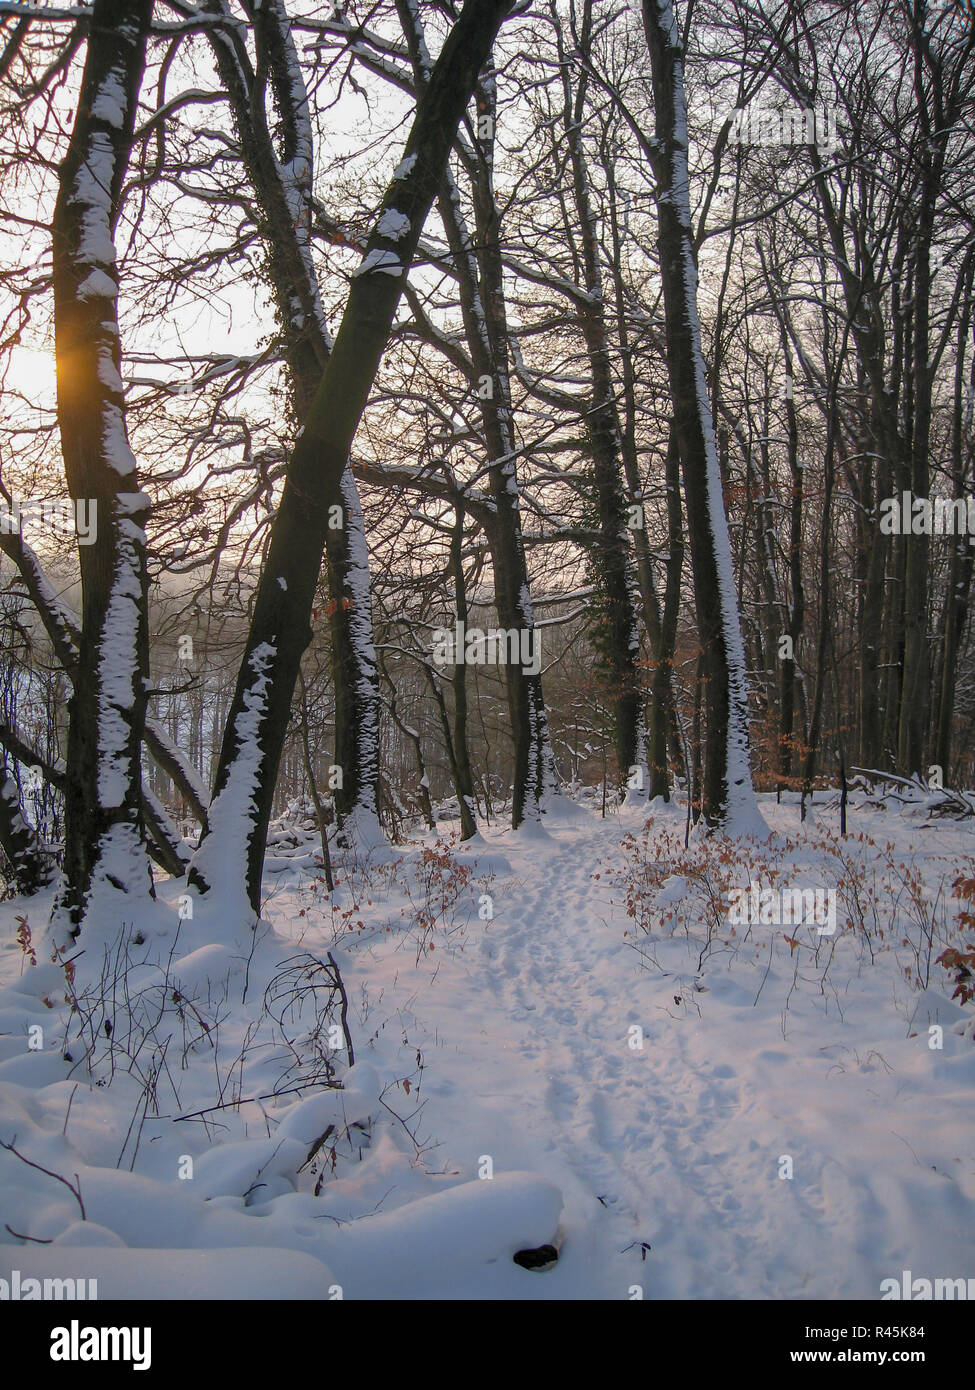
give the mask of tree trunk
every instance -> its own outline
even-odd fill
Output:
[[[332,349],[311,252],[313,185],[313,138],[305,86],[284,0],[270,0],[253,11],[257,68],[252,67],[248,53],[231,28],[207,28],[220,76],[229,96],[244,164],[256,193],[262,214],[259,229],[266,250],[268,275],[276,303],[293,409],[299,426],[304,424]],[[374,754],[378,736],[379,689],[374,655],[371,606],[363,596],[370,592],[369,569],[358,490],[348,462],[341,483],[341,510],[331,514],[325,533],[326,568],[330,600],[327,607],[335,698],[335,764],[342,769],[342,783],[335,788],[335,803],[340,823],[361,806],[368,817],[375,819],[378,772]],[[268,81],[277,113],[277,148],[266,110]],[[206,0],[211,14],[230,15],[227,0]]]
[[[57,870],[22,813],[16,780],[8,773],[6,758],[0,754],[0,853],[7,864],[3,876],[16,893],[29,896],[49,885]]]
[[[223,741],[208,834],[195,855],[191,876],[198,889],[217,888],[231,915],[247,914],[239,886],[245,881],[250,910],[258,912],[267,826],[301,656],[311,637],[310,619],[332,510],[337,508],[356,555],[355,575],[365,574],[365,536],[343,483],[352,442],[376,374],[422,227],[443,174],[450,145],[511,0],[469,1],[445,43],[415,117],[403,159],[384,196],[380,214],[352,283],[338,336],[292,454],[254,602],[253,615]],[[378,773],[378,721],[370,722],[367,691],[351,690],[347,724],[363,723],[357,733],[360,775],[355,789],[345,788],[361,845],[380,837],[375,810]],[[370,594],[362,585],[343,599],[358,619],[361,663],[374,666],[375,651],[363,641]]]
[[[665,467],[668,523],[668,551],[663,608],[658,642],[655,649],[649,744],[650,796],[669,799],[669,783],[666,754],[668,741],[678,772],[682,770],[687,784],[687,795],[691,796],[690,775],[685,763],[674,692],[673,669],[680,609],[681,581],[684,556],[684,531],[680,487],[680,454],[675,430],[672,426],[669,433]]]
[[[705,689],[706,717],[702,814],[710,830],[727,829],[735,833],[767,833],[754,797],[749,760],[748,697],[743,643],[735,595],[730,546],[696,301],[697,279],[690,214],[687,125],[680,37],[669,0],[643,0],[643,14],[651,61],[656,131],[653,160],[657,183],[658,244],[665,308],[668,365],[682,467]]]
[[[468,840],[477,833],[476,810],[468,735],[468,709],[466,665],[459,661],[455,666],[453,675],[454,721],[451,757],[455,765],[455,777],[460,810],[462,840]],[[451,539],[451,566],[453,571],[456,621],[467,628],[468,610],[463,562],[464,509],[462,502],[458,502]]]
[[[951,777],[951,758],[958,652],[968,615],[975,559],[975,536],[960,534],[952,538],[942,617],[942,645],[933,761],[942,767],[946,785]],[[965,458],[965,421],[966,405],[965,350],[972,319],[972,289],[975,276],[975,256],[972,256],[962,282],[964,286],[958,336],[951,437],[951,451],[954,498],[964,499],[966,480],[971,478],[972,455],[975,451],[969,442],[969,457]],[[966,402],[975,400],[975,371],[971,371]]]
[[[130,153],[138,92],[144,70],[151,0],[95,0],[75,127],[59,177],[59,191],[52,223],[58,418],[70,496],[93,503],[97,522],[93,544],[79,546],[82,601],[82,621],[69,722],[66,771],[64,885],[54,921],[76,937],[88,912],[117,917],[153,892],[145,850],[141,779],[141,754],[147,699],[148,653],[145,533],[149,499],[138,490],[135,461],[127,443],[117,313],[118,279],[114,241],[122,183]]]
[[[612,709],[618,790],[646,799],[648,778],[639,659],[640,645],[636,614],[636,585],[627,530],[627,507],[621,480],[622,440],[616,406],[608,339],[596,222],[591,200],[589,175],[582,138],[582,125],[588,82],[584,67],[575,94],[572,89],[569,63],[563,59],[562,36],[558,33],[563,93],[563,117],[572,173],[572,184],[578,225],[585,298],[578,302],[579,322],[586,348],[592,387],[584,420],[590,448],[598,526],[594,566],[597,592],[596,649],[601,659]],[[578,38],[584,54],[590,51],[592,15],[587,4]]]

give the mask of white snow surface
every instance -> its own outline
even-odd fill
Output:
[[[26,1279],[63,1278],[95,1280],[98,1300],[241,1300],[306,1301],[329,1300],[338,1281],[318,1259],[295,1251],[263,1247],[222,1250],[177,1250],[87,1247],[78,1252],[66,1252],[57,1244],[49,1248],[34,1247],[22,1251],[5,1248],[0,1253],[0,1277],[10,1282],[15,1270],[19,1271],[21,1289]],[[77,1223],[78,1233],[94,1223]],[[65,1273],[76,1268],[77,1274]]]
[[[397,276],[401,274],[404,268],[396,253],[384,248],[374,248],[365,255],[360,265],[354,273],[354,278],[373,272]]]
[[[908,979],[925,945],[903,903],[882,938],[849,918],[854,870],[871,882],[916,866],[930,904],[975,867],[975,822],[929,821],[923,806],[896,812],[852,797],[849,838],[840,840],[832,798],[819,796],[804,827],[793,799],[759,798],[776,842],[707,840],[683,852],[683,808],[626,805],[602,818],[581,806],[533,838],[483,824],[475,842],[453,849],[430,833],[372,869],[345,870],[330,901],[299,836],[291,868],[274,876],[264,913],[273,927],[248,951],[210,939],[211,920],[177,920],[182,883],[161,883],[159,913],[170,927],[132,952],[127,996],[144,1000],[153,1035],[130,1068],[122,1014],[114,1018],[115,1079],[100,1013],[92,1020],[102,1044],[90,1074],[77,1049],[64,1061],[59,1043],[70,1018],[61,966],[24,967],[15,919],[26,912],[38,938],[46,896],[0,904],[0,1140],[79,1187],[87,1212],[61,1183],[0,1149],[0,1269],[99,1278],[99,1297],[322,1297],[422,1299],[628,1299],[639,1284],[645,1298],[878,1299],[883,1278],[975,1276],[971,1234],[975,1217],[975,1011],[951,999],[953,981],[933,960],[924,989]],[[272,1030],[263,1004],[293,960],[322,961],[330,950],[343,973],[357,1065],[347,1069],[344,1040],[331,1052],[339,1088],[306,1085],[314,1010]],[[840,887],[836,937],[818,939],[814,928],[710,926],[700,866],[741,886],[753,878]],[[648,935],[628,914],[619,872],[650,814],[644,857],[658,889]],[[471,872],[445,919],[429,931],[419,922],[433,855]],[[535,1273],[513,1263],[516,1250],[552,1243],[561,1253],[554,1267]],[[156,1050],[171,1033],[166,1057],[146,1116],[144,1082]],[[31,1025],[43,1028],[43,1048],[28,1048]],[[931,1024],[943,1028],[942,1048],[929,1046]]]
[[[380,218],[376,230],[379,235],[395,241],[403,238],[409,233],[411,226],[410,219],[404,214],[394,209],[387,209]]]
[[[392,181],[399,181],[405,179],[412,171],[417,161],[418,155],[414,153],[403,158],[398,165],[392,176]]]
[[[207,918],[213,940],[227,941],[253,927],[253,913],[247,897],[246,881],[247,875],[248,832],[252,822],[261,760],[260,734],[266,707],[265,691],[271,677],[267,673],[275,658],[275,647],[268,642],[255,647],[249,658],[252,679],[236,723],[237,750],[224,787],[210,805],[208,813],[209,832],[197,851],[194,861],[210,890],[200,905]]]

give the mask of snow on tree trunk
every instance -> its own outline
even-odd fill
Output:
[[[668,365],[683,472],[705,690],[707,718],[702,812],[707,827],[735,834],[768,835],[755,798],[750,772],[748,701],[745,656],[736,596],[730,543],[697,305],[697,276],[690,211],[688,133],[680,37],[670,0],[643,0],[643,16],[651,60],[656,132],[653,161],[657,181],[658,245],[665,304]]]
[[[128,161],[151,7],[150,0],[95,0],[76,122],[59,178],[59,192],[52,224],[58,412],[66,476],[71,496],[95,504],[95,542],[79,548],[82,597],[82,620],[69,721],[65,800],[66,825],[64,883],[53,921],[56,945],[94,919],[109,940],[153,891],[144,841],[141,789],[141,756],[148,672],[147,589],[144,528],[150,500],[138,488],[135,463],[126,435],[117,305],[119,286],[114,237],[122,183]]]
[[[242,153],[262,214],[259,228],[266,250],[270,285],[276,301],[292,401],[299,424],[305,421],[332,350],[311,250],[313,199],[314,141],[306,88],[284,0],[270,0],[252,14],[259,65],[270,75],[266,85],[228,31],[214,26],[208,33],[229,98]],[[336,765],[342,768],[342,784],[334,788],[337,813],[343,825],[351,818],[360,829],[343,832],[345,839],[381,839],[377,818],[379,689],[373,644],[368,553],[363,534],[361,503],[349,462],[341,482],[341,526],[329,525],[324,533],[329,591],[328,621],[336,702]],[[277,144],[272,138],[264,104],[267,85],[272,90],[277,119]],[[208,0],[208,10],[229,17],[227,0]]]
[[[348,490],[343,488],[352,443],[382,356],[406,277],[462,115],[510,2],[468,4],[445,42],[408,138],[405,154],[388,187],[362,261],[353,278],[341,326],[288,465],[280,504],[273,520],[267,557],[255,593],[253,612],[217,772],[209,833],[203,838],[191,870],[191,880],[200,891],[212,890],[218,903],[235,890],[228,877],[245,857],[247,897],[252,913],[258,912],[266,830],[302,655],[311,637],[310,620],[331,517],[341,516],[355,564],[348,577],[352,592],[335,597],[352,616],[354,643],[362,677],[350,696],[355,718],[360,715],[359,695],[371,695],[375,680],[375,657],[371,641],[365,538]],[[370,776],[362,777],[347,821],[358,848],[373,842],[378,834]],[[367,723],[356,735],[366,770],[378,759],[377,728]],[[220,842],[237,837],[236,847]]]
[[[328,555],[333,627],[339,614],[345,637],[340,648],[333,647],[333,669],[342,668],[335,682],[336,764],[342,771],[342,784],[335,789],[335,802],[340,824],[340,839],[355,858],[361,860],[384,841],[377,813],[379,770],[379,728],[378,671],[374,645],[367,543],[358,490],[347,461],[340,480],[343,514],[341,565],[333,565],[333,556]]]
[[[80,626],[76,617],[67,607],[48,579],[36,554],[18,532],[0,532],[0,547],[13,562],[51,642],[55,654],[72,685],[76,679],[80,642]],[[177,747],[157,721],[146,717],[144,734],[145,746],[155,762],[171,779],[193,815],[205,826],[208,794],[198,774],[183,751]],[[146,826],[154,843],[154,857],[168,873],[180,876],[184,870],[184,849],[181,835],[162,805],[154,799],[151,808],[149,794],[143,786],[142,795]]]
[[[5,862],[3,876],[16,892],[29,895],[50,883],[57,871],[23,815],[17,783],[9,774],[5,758],[0,758],[0,851]]]
[[[259,911],[259,900],[253,903],[248,894],[250,855],[258,853],[263,864],[267,819],[259,814],[262,802],[262,765],[261,732],[267,716],[267,691],[277,652],[272,644],[261,642],[251,648],[238,680],[237,694],[224,738],[232,738],[235,753],[211,802],[208,829],[192,861],[191,882],[212,888],[215,904],[232,940],[237,935],[237,924],[251,920],[251,909]],[[255,837],[261,833],[259,850],[255,850]],[[210,943],[216,938],[211,930]]]

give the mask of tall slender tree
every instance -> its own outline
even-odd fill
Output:
[[[144,840],[141,769],[148,677],[147,592],[145,533],[149,499],[139,488],[135,461],[126,436],[118,315],[119,276],[115,244],[123,181],[130,156],[139,89],[144,71],[152,0],[94,0],[75,125],[59,175],[59,189],[52,227],[58,418],[67,481],[72,498],[95,508],[96,530],[92,544],[79,547],[82,612],[77,664],[70,704],[67,758],[64,887],[54,921],[59,933],[77,934],[87,913],[108,897],[116,914],[133,913],[139,900],[153,893]]]
[[[766,830],[758,809],[751,780],[748,697],[744,647],[736,598],[731,552],[697,304],[697,273],[690,208],[689,141],[684,84],[682,43],[671,0],[643,0],[643,16],[650,56],[656,125],[654,138],[643,142],[657,179],[658,250],[664,295],[668,362],[674,411],[674,426],[681,458],[694,584],[706,718],[701,812],[709,828],[761,834]]]

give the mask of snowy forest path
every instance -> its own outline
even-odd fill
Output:
[[[622,838],[641,834],[645,816],[627,808],[604,819],[588,812],[548,826],[545,835],[489,830],[462,854],[475,865],[472,919],[423,955],[422,978],[403,964],[412,935],[363,961],[363,979],[402,1039],[396,1066],[422,1055],[422,1075],[410,1092],[425,1172],[455,1182],[524,1170],[552,1180],[563,1193],[559,1263],[524,1286],[526,1298],[877,1298],[884,1280],[904,1269],[965,1272],[975,1199],[970,1125],[957,1122],[975,1071],[971,1042],[945,1028],[943,1053],[932,1052],[910,1019],[922,1005],[947,1021],[961,1014],[940,993],[920,1002],[890,949],[865,960],[855,932],[843,933],[825,953],[794,954],[784,933],[770,928],[733,942],[713,935],[699,889],[674,865],[667,904],[680,894],[683,917],[646,935],[627,913]],[[649,856],[671,854],[677,822],[666,809],[653,812],[662,839]],[[486,890],[493,903],[489,921],[476,916]]]
[[[533,843],[530,875],[518,875],[517,856],[505,845],[515,871],[498,889],[497,915],[480,942],[485,982],[503,1014],[488,1025],[489,1033],[505,1035],[504,1066],[512,1090],[531,1090],[530,1125],[541,1148],[571,1172],[587,1223],[604,1227],[601,1259],[618,1255],[620,1297],[647,1274],[647,1249],[665,1237],[680,1238],[685,1256],[706,1261],[712,1271],[730,1270],[744,1255],[740,1216],[720,1164],[727,1150],[721,1139],[722,1122],[739,1114],[742,1094],[732,1066],[689,1058],[684,1038],[687,983],[664,972],[653,982],[621,930],[604,869],[620,833],[614,823],[602,821],[562,843],[558,830],[543,851]],[[511,1054],[523,1064],[514,1069]]]

